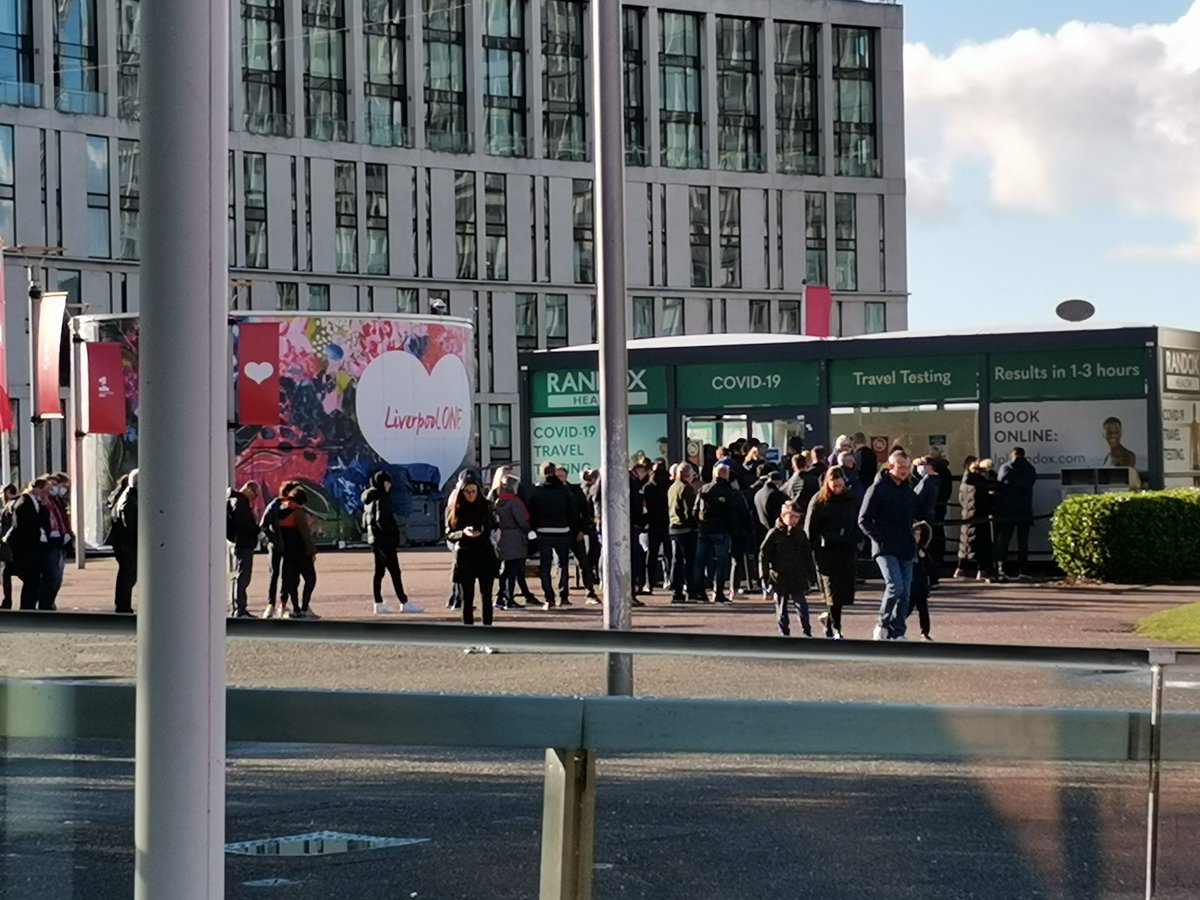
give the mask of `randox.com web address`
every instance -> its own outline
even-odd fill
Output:
[[[1074,455],[1068,454],[1058,455],[1036,454],[1028,456],[1029,461],[1034,465],[1053,466],[1081,466],[1086,464],[1087,458],[1085,455]]]

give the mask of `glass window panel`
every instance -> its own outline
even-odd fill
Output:
[[[633,338],[646,338],[655,336],[654,319],[654,297],[632,297],[633,323]]]
[[[770,333],[770,300],[749,300],[749,327],[751,333]]]
[[[684,331],[684,303],[683,298],[663,298],[662,334],[666,336],[682,335]]]

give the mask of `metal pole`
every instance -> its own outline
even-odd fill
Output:
[[[72,450],[69,472],[71,480],[71,503],[72,523],[75,535],[74,554],[77,568],[82,569],[86,567],[86,558],[84,538],[87,525],[83,486],[83,444],[81,415],[82,405],[81,401],[83,388],[81,383],[83,343],[78,334],[77,321],[73,318],[69,321],[71,370],[70,375],[70,401],[68,405],[67,428],[67,439]]]
[[[29,357],[29,437],[27,451],[21,454],[24,473],[24,482],[31,482],[39,473],[38,452],[40,419],[37,413],[37,341],[38,325],[37,321],[38,303],[42,295],[42,289],[35,277],[34,269],[31,265],[27,268],[28,284],[28,309]]]
[[[601,561],[604,585],[604,628],[626,632],[631,626],[631,544],[628,478],[628,420],[626,324],[626,285],[624,232],[624,193],[622,7],[618,2],[594,2],[590,4],[593,40],[592,64],[594,109],[592,131],[595,159],[596,255],[599,355],[599,399],[603,509],[601,543],[604,552]],[[632,659],[626,654],[608,654],[608,693],[632,695]]]
[[[1150,717],[1148,799],[1145,889],[1145,900],[1152,900],[1156,895],[1160,786],[1162,714],[1164,681],[1164,669],[1162,661],[1156,661],[1152,652],[1151,685],[1152,695]]]
[[[142,0],[142,285],[140,309],[139,574],[135,788],[135,899],[207,900],[224,896],[225,710],[224,532],[219,526],[226,476],[225,445],[227,383],[227,239],[224,207],[227,195],[229,3]],[[190,486],[189,503],[179,502],[180,478]]]

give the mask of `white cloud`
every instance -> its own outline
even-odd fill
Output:
[[[991,201],[999,209],[1054,215],[1113,208],[1135,216],[1185,223],[1192,235],[1177,247],[1131,245],[1120,250],[1127,255],[1200,260],[1200,0],[1175,23],[1127,27],[1071,22],[1052,35],[1028,30],[986,43],[965,45],[942,57],[918,43],[905,48],[906,122],[910,152],[907,168],[913,217],[944,218],[953,207],[956,178],[968,166],[987,170]]]

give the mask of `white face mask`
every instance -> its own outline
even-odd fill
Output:
[[[927,473],[927,467],[923,465],[916,467],[917,474],[923,478]]]

